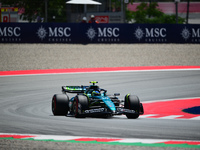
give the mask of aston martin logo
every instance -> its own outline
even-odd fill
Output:
[[[189,40],[187,39],[189,38],[191,33],[190,32],[186,27],[182,30],[181,34],[182,36],[185,40]]]
[[[140,41],[143,37],[144,33],[142,29],[139,27],[135,30],[135,34],[134,32],[136,38]]]
[[[86,33],[89,39],[92,41],[95,37],[97,33],[96,32],[91,26],[87,31]]]
[[[38,30],[37,33],[38,37],[42,40],[46,37],[47,33],[47,32],[44,27],[41,26]]]

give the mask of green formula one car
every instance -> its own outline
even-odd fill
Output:
[[[127,118],[131,119],[135,119],[137,118],[144,113],[143,106],[140,102],[138,97],[134,95],[127,94],[124,100],[120,100],[118,99],[119,93],[115,93],[114,95],[109,95],[107,94],[107,90],[99,88],[100,87],[96,85],[97,81],[90,81],[92,85],[88,86],[62,86],[62,90],[63,94],[55,94],[52,99],[52,111],[55,116],[59,115],[68,116],[75,116],[76,118],[80,118],[90,116],[103,117],[107,117],[115,115],[121,115],[123,114],[127,116]],[[69,93],[76,93],[75,97],[69,98],[70,97],[66,94]]]

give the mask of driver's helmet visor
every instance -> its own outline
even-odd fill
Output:
[[[92,96],[97,96],[101,95],[99,91],[93,91],[92,94]]]

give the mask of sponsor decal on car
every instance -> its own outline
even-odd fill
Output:
[[[137,113],[133,110],[122,108],[117,108],[118,113],[119,112],[130,113]]]
[[[90,114],[88,113],[93,113],[104,112],[105,109],[103,108],[98,108],[100,109],[95,109],[85,110],[85,113]]]

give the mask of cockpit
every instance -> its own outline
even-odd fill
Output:
[[[90,85],[86,90],[86,94],[88,94],[92,96],[105,96],[105,95],[107,91],[103,89],[100,89],[99,86],[95,85],[95,83],[99,83],[96,81],[92,81],[89,83],[93,83],[93,85]]]

